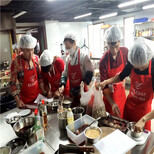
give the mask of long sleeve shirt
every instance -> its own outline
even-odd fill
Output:
[[[16,84],[18,80],[20,87],[20,88],[22,87],[24,80],[24,68],[25,68],[29,70],[34,69],[35,66],[37,70],[37,75],[40,88],[41,87],[45,86],[43,84],[43,80],[41,76],[41,69],[38,62],[38,57],[35,55],[33,55],[34,64],[32,60],[28,61],[24,59],[23,54],[22,54],[18,56],[12,61],[11,67],[11,71],[10,86],[12,93],[13,97],[14,96],[18,94],[18,89]]]

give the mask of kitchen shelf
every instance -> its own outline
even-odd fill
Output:
[[[142,36],[138,37],[133,37],[136,38],[142,38],[140,37],[149,38],[154,38],[154,36]]]

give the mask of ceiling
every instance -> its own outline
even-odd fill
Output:
[[[118,8],[118,4],[125,2],[127,1],[125,0],[54,0],[50,1],[46,0],[1,0],[1,12],[12,12],[12,16],[20,12],[21,11],[27,11],[27,13],[15,19],[17,23],[30,22],[41,22],[45,20],[56,20],[64,22],[72,22],[76,21],[80,22],[85,21],[94,21],[99,20],[99,16],[104,15],[109,13],[118,12],[118,15],[122,15],[142,10],[142,6],[144,6],[152,3],[154,0],[149,0],[145,2],[121,9]],[[88,13],[90,12],[93,14],[90,16],[86,17],[75,20],[74,17],[80,15]]]

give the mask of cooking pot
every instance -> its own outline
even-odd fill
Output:
[[[17,116],[14,116],[10,118],[8,118],[4,117],[5,121],[9,124],[11,124],[12,128],[14,124],[18,121],[20,121],[18,120],[22,117],[15,115]]]
[[[127,125],[128,130],[130,130],[131,134],[132,137],[139,138],[141,136],[143,132],[136,132],[135,130],[135,126],[136,122],[129,122]]]
[[[71,107],[72,102],[72,98],[68,97],[65,97],[63,103],[63,108],[66,108],[67,109]]]
[[[21,137],[26,138],[30,136],[34,133],[34,129],[35,119],[34,117],[26,117],[22,119],[21,119],[17,122],[14,124],[13,129],[15,132],[17,136]]]
[[[25,139],[21,138],[16,138],[12,140],[7,143],[7,147],[8,145],[10,147],[12,152],[10,153],[12,154],[16,154],[21,153],[22,150],[26,148],[27,148],[27,143]]]

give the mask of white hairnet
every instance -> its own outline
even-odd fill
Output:
[[[12,45],[13,50],[20,48],[19,47],[17,43],[16,43]]]
[[[122,38],[123,40],[123,35],[120,29],[115,25],[111,26],[108,30],[107,29],[104,36],[104,40],[109,43],[110,42],[117,42],[121,40]]]
[[[47,50],[44,50],[40,57],[40,65],[45,67],[46,66],[51,65],[53,61],[53,54],[52,56],[51,51]]]
[[[143,38],[138,38],[135,42],[133,46],[128,53],[128,59],[130,63],[134,66],[138,67],[146,65],[154,56],[154,45],[153,41],[148,40]]]
[[[65,38],[75,40],[73,41],[77,42],[77,35],[72,33],[68,33],[64,38],[65,40]]]
[[[30,49],[35,48],[37,42],[36,38],[32,37],[34,36],[29,35],[25,34],[27,35],[23,35],[20,40],[19,45],[19,47],[24,48]]]

